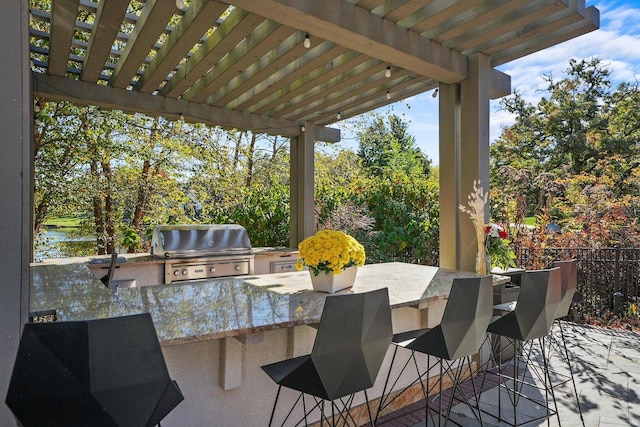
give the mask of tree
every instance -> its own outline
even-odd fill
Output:
[[[526,102],[524,96],[518,93],[503,100],[503,108],[516,115],[515,123],[504,130],[499,140],[491,146],[492,188],[506,195],[500,202],[505,212],[516,213],[508,219],[519,223],[523,218],[523,205],[527,205],[527,214],[536,214],[540,229],[537,234],[519,236],[518,243],[529,247],[559,244],[574,247],[579,244],[601,246],[637,243],[640,197],[640,112],[637,107],[640,103],[640,91],[637,82],[624,82],[612,91],[611,72],[599,59],[571,60],[564,78],[558,80],[550,75],[543,76],[547,84],[544,95],[536,105]],[[561,235],[550,235],[545,226],[552,221],[560,222],[564,227]]]
[[[640,99],[637,83],[622,83],[613,93],[609,70],[598,58],[578,61],[571,60],[564,78],[557,80],[551,75],[545,75],[546,93],[536,105],[527,102],[522,94],[518,93],[501,101],[503,108],[516,115],[515,124],[503,130],[501,137],[491,147],[492,188],[516,188],[510,180],[516,173],[497,173],[507,167],[520,171],[527,170],[530,176],[528,188],[518,187],[518,194],[526,194],[528,207],[538,206],[535,210],[530,208],[527,214],[541,213],[543,204],[550,216],[562,219],[574,215],[572,208],[585,186],[604,185],[619,196],[631,193],[638,195],[638,181],[635,173],[640,159],[638,140],[640,136],[640,115],[636,107]]]
[[[430,161],[415,144],[415,138],[407,133],[407,123],[403,122],[398,116],[393,114],[388,116],[386,121],[381,115],[374,116],[374,120],[362,131],[358,133],[359,144],[358,155],[362,160],[362,166],[370,171],[369,173],[380,176],[384,168],[394,161],[394,167],[399,167],[407,169],[419,168],[426,177],[429,173]]]
[[[407,133],[407,124],[394,115],[390,115],[386,123],[382,117],[378,117],[363,131],[359,133],[359,148],[358,153],[368,177],[356,183],[354,197],[357,206],[366,205],[370,216],[375,219],[372,238],[365,245],[370,261],[377,262],[398,259],[419,260],[424,263],[435,265],[438,260],[438,241],[439,216],[437,189],[437,183],[429,179],[430,161],[415,146],[414,138]]]

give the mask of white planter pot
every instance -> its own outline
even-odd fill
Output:
[[[320,292],[333,293],[353,286],[358,267],[348,267],[341,272],[341,274],[334,275],[333,273],[326,274],[321,272],[316,277],[310,269],[309,271],[312,283],[313,289]]]

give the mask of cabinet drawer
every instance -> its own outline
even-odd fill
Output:
[[[270,265],[270,273],[274,273],[289,272],[296,271],[295,264],[296,266],[296,260],[288,260],[290,261],[285,261],[271,262]]]

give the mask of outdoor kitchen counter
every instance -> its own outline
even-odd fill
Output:
[[[198,341],[259,333],[264,331],[300,325],[312,325],[319,322],[326,294],[313,291],[308,271],[263,275],[242,276],[121,289],[116,292],[106,288],[84,264],[32,264],[31,313],[55,310],[58,321],[67,321],[111,317],[147,312],[151,314],[161,343],[166,346]],[[360,292],[387,287],[392,308],[408,307],[423,308],[431,301],[446,298],[455,277],[473,277],[474,273],[447,270],[429,266],[401,263],[369,264],[359,268],[354,287],[340,292]],[[494,285],[507,279],[500,276],[494,276]]]
[[[242,276],[120,289],[116,292],[106,288],[89,269],[88,262],[71,264],[54,264],[40,263],[32,265],[31,312],[55,311],[58,321],[69,321],[120,316],[146,312],[151,314],[171,376],[179,385],[186,399],[162,421],[163,427],[197,427],[213,425],[230,426],[266,425],[277,388],[260,367],[267,364],[309,353],[313,346],[316,330],[327,294],[312,291],[309,271]],[[401,263],[369,264],[359,269],[354,287],[340,292],[358,292],[385,287],[389,290],[394,332],[434,326],[440,321],[453,278],[474,276],[474,273],[451,271],[432,267]],[[372,398],[380,397],[384,387],[384,378],[381,374],[368,395]],[[423,397],[419,386],[413,394],[407,393],[405,405]],[[393,353],[390,349],[380,372],[387,372]],[[509,279],[494,275],[494,284]],[[296,399],[285,390],[282,398]],[[357,396],[354,405],[363,404],[362,397]],[[409,385],[411,378],[398,386]]]

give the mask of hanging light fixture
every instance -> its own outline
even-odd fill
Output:
[[[391,67],[389,66],[387,66],[386,71],[385,69],[384,75],[386,78],[390,78],[391,76]]]
[[[176,0],[175,3],[177,9],[183,10],[185,7],[185,1],[183,0]]]
[[[336,117],[337,117],[338,120],[342,119],[341,118],[341,114],[342,113],[338,112]]]
[[[390,91],[387,91],[386,94],[386,99],[389,100],[391,99],[391,96]]]
[[[436,98],[438,95],[439,89],[437,88],[433,91],[432,96],[432,98]]]
[[[303,46],[308,49],[311,47],[310,35],[308,34],[309,33],[305,34],[304,43],[303,41]]]
[[[306,129],[304,125],[301,125],[301,131],[304,132],[306,131]]]
[[[185,118],[183,113],[180,113],[179,116],[179,120],[182,122],[184,122]]]

